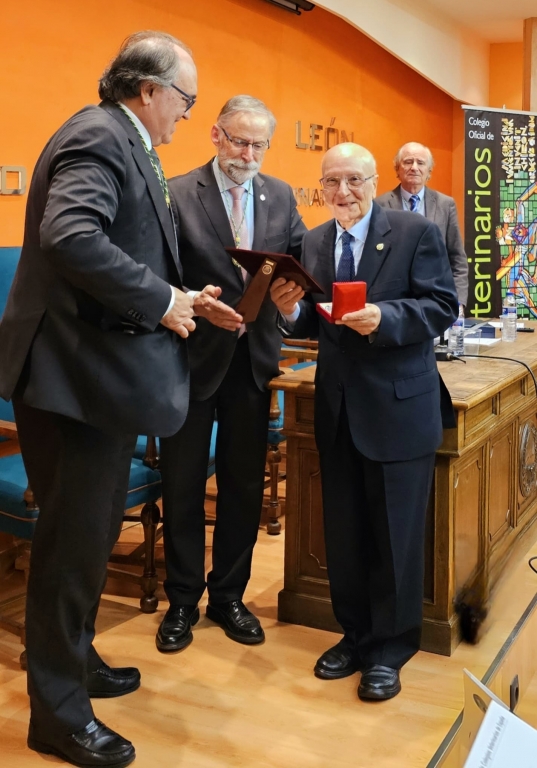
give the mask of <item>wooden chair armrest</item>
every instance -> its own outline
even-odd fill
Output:
[[[17,438],[18,433],[17,432],[17,428],[15,423],[10,421],[2,420],[0,418],[0,436],[11,438]]]
[[[295,339],[285,338],[281,340],[286,346],[303,347],[314,349],[318,349],[318,341],[309,339]]]

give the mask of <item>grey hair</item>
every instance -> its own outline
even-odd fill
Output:
[[[262,101],[249,95],[238,95],[229,99],[222,108],[217,118],[217,123],[226,122],[233,114],[240,113],[248,113],[263,114],[268,118],[270,137],[271,138],[276,127],[276,119],[274,115]]]
[[[169,34],[158,31],[147,30],[132,34],[124,40],[117,55],[103,73],[99,81],[99,98],[117,102],[138,96],[142,81],[151,82],[158,86],[169,87],[177,78],[181,64],[174,46],[178,46],[190,54],[190,50],[181,42]]]
[[[417,144],[422,147],[426,152],[428,160],[428,165],[429,171],[432,171],[434,164],[434,159],[432,153],[428,147],[424,145],[419,142],[407,142],[400,147],[395,156],[393,162],[394,167],[397,172],[401,162],[401,158],[402,150],[409,144]]]

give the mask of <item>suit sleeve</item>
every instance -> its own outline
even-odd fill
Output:
[[[381,310],[381,320],[376,337],[372,342],[376,346],[400,346],[422,342],[441,335],[454,321],[458,313],[458,301],[452,273],[443,239],[440,231],[434,223],[429,223],[418,241],[411,264],[409,281],[410,297],[376,302]]]
[[[298,213],[296,202],[291,187],[288,187],[290,198],[289,202],[290,210],[290,227],[289,244],[287,253],[299,261],[301,261],[302,249],[302,242],[307,229],[299,212]]]
[[[468,298],[468,262],[463,243],[458,222],[457,212],[454,199],[450,199],[447,228],[446,233],[446,244],[450,263],[457,291],[459,303],[466,305]]]
[[[125,143],[113,128],[90,122],[63,138],[51,167],[47,201],[40,228],[41,247],[59,273],[74,286],[82,289],[110,309],[150,330],[155,328],[166,311],[170,301],[170,286],[146,266],[137,262],[110,241],[107,231],[114,221],[121,203],[124,188],[129,183],[133,168],[128,166]],[[134,166],[132,155],[128,160]]]

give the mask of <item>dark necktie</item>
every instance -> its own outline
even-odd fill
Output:
[[[344,232],[341,237],[342,245],[342,251],[337,270],[336,281],[339,282],[349,282],[354,280],[354,259],[352,245],[355,239],[352,235],[347,232]]]
[[[410,205],[410,211],[413,212],[417,212],[418,210],[420,199],[418,195],[411,195],[409,199]]]
[[[150,150],[146,150],[154,170],[158,178],[168,207],[170,206],[170,199],[168,187],[167,183],[162,167],[159,157],[153,146]]]

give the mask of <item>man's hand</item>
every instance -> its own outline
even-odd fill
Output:
[[[194,296],[193,303],[194,314],[206,319],[214,325],[233,332],[239,328],[243,321],[243,317],[232,308],[217,299],[222,293],[222,289],[208,284],[203,290]]]
[[[192,298],[175,287],[172,287],[175,299],[171,308],[161,320],[161,324],[173,331],[183,338],[187,338],[190,332],[194,331],[196,327],[195,322],[191,319],[194,315]]]
[[[366,304],[364,308],[355,312],[347,313],[340,320],[336,320],[336,325],[345,325],[362,335],[368,335],[377,330],[381,320],[381,311],[377,304]]]
[[[272,300],[277,307],[280,313],[285,316],[291,315],[295,311],[298,301],[303,297],[305,293],[303,289],[293,281],[287,281],[283,278],[277,278],[272,284],[270,290],[270,295]]]

